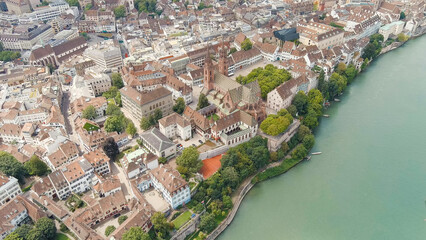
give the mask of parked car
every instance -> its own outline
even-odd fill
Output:
[[[201,140],[198,141],[200,142],[198,143],[203,144],[203,141]]]
[[[196,147],[195,143],[194,145],[193,143],[192,146]]]

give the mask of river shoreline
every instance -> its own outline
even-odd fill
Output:
[[[252,179],[256,177],[258,173],[262,172],[266,169],[271,168],[276,166],[278,162],[269,164],[265,169],[263,169],[248,179],[248,182],[240,186],[237,192],[239,192],[238,196],[234,203],[234,206],[231,211],[228,215],[218,226],[213,232],[208,235],[206,239],[211,240],[215,239],[220,236],[221,233],[226,230],[226,229],[232,222],[241,204],[245,197],[256,184],[252,184]],[[417,36],[411,38],[405,42],[398,42],[396,46],[389,45],[390,48],[385,50],[385,47],[379,55],[380,56],[392,51],[400,47],[405,45],[407,42],[422,36],[426,33],[425,31]],[[277,175],[278,176],[282,175],[301,163],[304,160],[300,160],[290,168],[281,174]],[[283,159],[281,162],[285,160]]]

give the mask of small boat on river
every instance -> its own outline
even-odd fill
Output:
[[[323,117],[329,118],[330,116],[331,115],[325,114],[324,113]]]
[[[314,155],[319,155],[323,153],[321,152],[314,152],[310,154]]]
[[[336,98],[333,100],[336,102],[340,102],[340,99]]]

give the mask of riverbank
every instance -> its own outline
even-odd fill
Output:
[[[232,222],[236,212],[237,212],[243,199],[249,191],[244,191],[243,194],[238,194],[238,198],[236,199],[236,203],[235,208],[237,209],[233,209],[234,214],[229,214],[225,221],[220,224],[217,229],[216,229],[209,235],[210,239],[214,239],[218,237],[226,228]],[[297,162],[292,166],[288,169],[286,169],[282,166],[275,166],[268,169],[272,169],[268,172],[272,172],[275,174],[268,174],[268,176],[263,179],[262,177],[262,181],[268,179],[281,175],[289,170],[302,161],[298,161],[300,162]],[[252,177],[250,182],[243,186],[241,187],[244,189],[248,186],[250,186],[249,190],[251,190],[253,186],[254,186],[252,181],[257,175],[253,177]],[[404,44],[399,44],[398,46],[391,50],[393,50],[397,48],[398,48]],[[255,181],[256,184],[260,181]],[[390,51],[390,50],[386,51],[386,52]]]

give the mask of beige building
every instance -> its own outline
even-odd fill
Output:
[[[8,10],[8,12],[13,13],[17,15],[20,15],[24,13],[28,13],[31,12],[30,6],[26,0],[5,0]]]
[[[332,48],[332,47],[340,45],[344,42],[344,30],[330,26],[325,24],[313,22],[306,23],[302,22],[298,23],[297,31],[300,37],[299,40],[302,43],[307,46],[316,45],[320,49]]]
[[[103,41],[97,44],[86,49],[83,55],[88,58],[94,61],[96,65],[103,69],[108,69],[108,70],[121,68],[123,64],[121,52],[119,46],[116,45],[113,40],[106,40],[108,41]]]
[[[143,117],[147,117],[154,113],[155,109],[159,109],[162,111],[163,117],[171,114],[174,102],[172,98],[172,93],[164,87],[160,87],[156,89],[149,92],[142,93],[133,88],[129,87],[125,87],[120,90],[122,100],[123,108],[124,108],[131,113],[133,117],[140,121]]]
[[[87,71],[84,77],[84,82],[88,89],[90,94],[92,97],[99,96],[103,93],[109,90],[112,85],[111,86],[111,81],[110,77],[106,74],[105,73],[101,73],[90,70],[88,71]]]

